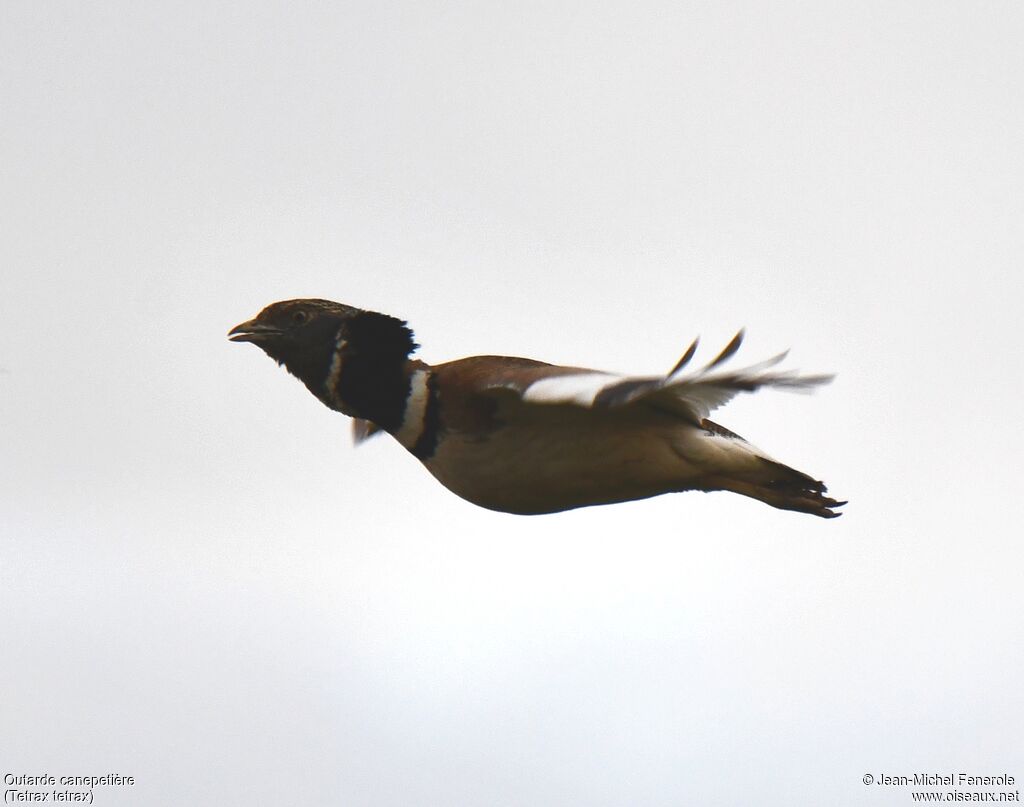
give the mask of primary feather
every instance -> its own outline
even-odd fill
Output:
[[[506,381],[496,386],[521,390],[523,400],[532,404],[614,408],[635,405],[650,405],[672,411],[696,424],[741,392],[752,392],[764,387],[773,387],[791,391],[807,392],[832,380],[832,375],[801,375],[796,371],[770,371],[787,357],[787,351],[755,365],[727,372],[712,372],[734,356],[744,339],[741,330],[714,359],[701,369],[690,373],[681,373],[696,352],[697,339],[667,376],[632,377],[585,370],[572,371],[538,379],[521,389],[516,382]]]

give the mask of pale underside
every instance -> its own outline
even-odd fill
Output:
[[[752,472],[759,469],[754,448],[740,439],[723,438],[673,417],[653,412],[641,417],[621,412],[588,412],[584,415],[567,406],[547,406],[538,412],[536,407],[520,407],[519,416],[506,427],[499,427],[485,439],[451,432],[424,465],[441,483],[463,498],[485,508],[521,514],[539,514],[586,506],[639,499],[675,491],[720,488],[715,471],[716,466],[750,463]]]

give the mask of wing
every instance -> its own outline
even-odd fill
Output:
[[[765,386],[806,393],[832,380],[832,375],[801,375],[795,370],[782,371],[774,369],[786,358],[788,351],[746,368],[728,371],[720,369],[739,349],[744,335],[742,329],[713,360],[698,370],[686,371],[697,350],[698,340],[694,341],[667,376],[631,377],[571,368],[556,368],[563,372],[548,372],[526,384],[510,380],[489,387],[497,395],[514,389],[525,403],[544,405],[572,405],[595,409],[648,406],[672,412],[699,425],[710,412],[726,403],[740,392],[753,392]]]
[[[381,431],[380,427],[370,421],[358,418],[352,418],[352,437],[354,445],[358,446],[373,436]]]

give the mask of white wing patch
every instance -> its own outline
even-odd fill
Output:
[[[524,402],[538,404],[566,404],[594,408],[613,408],[642,403],[673,412],[698,424],[713,410],[723,405],[741,392],[752,392],[764,387],[773,387],[805,393],[832,380],[832,375],[800,375],[796,370],[778,371],[772,369],[786,358],[788,351],[746,368],[730,371],[718,369],[739,350],[744,335],[742,329],[715,358],[701,369],[683,372],[696,351],[696,340],[668,375],[663,377],[631,377],[595,372],[587,372],[553,376],[536,381],[522,393]]]
[[[588,407],[593,405],[596,397],[602,390],[625,379],[625,377],[598,372],[548,377],[535,382],[528,387],[523,394],[523,399],[529,403],[550,404],[572,404]]]

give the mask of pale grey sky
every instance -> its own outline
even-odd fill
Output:
[[[434,3],[7,3],[0,5],[0,759],[3,774],[133,775],[132,789],[96,789],[96,804],[553,805],[909,805],[911,788],[862,785],[863,774],[963,771],[1024,777],[1024,598],[1019,510],[1021,256],[1024,244],[1024,13],[1018,3]],[[792,346],[792,365],[839,376],[812,398],[767,392],[734,401],[716,419],[850,499],[845,517],[829,523],[728,495],[686,494],[531,519],[486,512],[454,498],[391,440],[352,449],[346,422],[253,348],[228,343],[225,331],[274,299],[320,296],[408,318],[429,361],[498,352],[623,372],[665,372],[696,333],[713,346],[747,325],[750,361]]]

